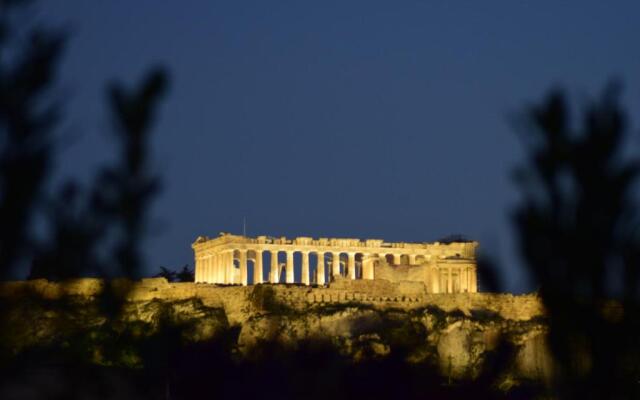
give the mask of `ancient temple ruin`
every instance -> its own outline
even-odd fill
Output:
[[[281,283],[311,285],[324,285],[339,279],[364,280],[385,280],[393,282],[423,282],[427,293],[477,293],[476,265],[475,254],[478,243],[470,241],[447,243],[409,243],[401,242],[389,243],[379,239],[323,238],[298,237],[294,239],[259,236],[255,238],[239,235],[221,233],[218,238],[198,237],[192,246],[195,254],[195,279],[197,283],[232,284],[246,285],[264,283]]]

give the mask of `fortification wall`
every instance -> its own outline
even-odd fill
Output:
[[[407,358],[413,362],[431,360],[446,376],[476,376],[485,354],[495,348],[498,341],[504,339],[518,347],[512,376],[546,380],[552,371],[552,360],[546,344],[546,327],[543,308],[538,298],[531,295],[518,296],[487,293],[428,294],[422,282],[338,279],[327,288],[302,285],[262,284],[249,286],[190,283],[169,283],[163,277],[138,281],[116,280],[109,284],[127,300],[114,326],[149,336],[160,329],[159,321],[168,316],[177,324],[188,322],[189,328],[184,333],[189,341],[206,341],[232,329],[240,328],[235,346],[242,354],[249,354],[261,343],[274,343],[293,348],[302,341],[319,339],[330,341],[336,350],[357,360],[368,357],[384,357],[405,340],[413,346]],[[12,330],[0,345],[15,353],[30,348],[55,343],[60,337],[90,337],[96,350],[105,345],[98,338],[107,338],[113,327],[101,331],[106,320],[94,300],[105,289],[105,283],[98,279],[79,279],[58,283],[41,280],[0,283],[0,299],[9,300],[4,317]],[[104,363],[97,350],[95,363]],[[62,299],[72,300],[64,304],[57,303]]]
[[[524,321],[544,316],[544,310],[540,301],[535,295],[519,295],[487,293],[427,294],[423,283],[406,281],[394,282],[383,280],[356,280],[340,279],[326,287],[319,287],[296,285],[268,284],[277,300],[297,310],[302,310],[312,305],[317,306],[336,303],[360,303],[383,309],[392,308],[406,310],[435,306],[447,312],[459,310],[465,315],[469,315],[476,310],[490,311],[505,319]],[[125,293],[127,301],[136,302],[156,300],[174,301],[197,298],[207,307],[223,307],[227,310],[240,312],[247,307],[250,295],[257,286],[240,286],[236,285],[224,286],[197,283],[169,283],[163,278],[149,278],[134,282],[127,280],[116,280],[112,283],[117,291]],[[25,294],[34,294],[45,299],[55,300],[67,296],[96,297],[104,288],[104,281],[93,278],[85,278],[61,282],[51,282],[44,280],[21,281],[0,283],[0,297],[15,297]],[[241,320],[243,316],[236,316]]]

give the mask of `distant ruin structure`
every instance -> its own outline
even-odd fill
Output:
[[[195,283],[232,284],[246,285],[264,283],[281,283],[311,285],[324,285],[340,279],[359,280],[385,280],[393,282],[406,282],[423,283],[427,293],[477,293],[476,249],[479,243],[472,241],[445,243],[409,243],[401,242],[389,243],[379,239],[325,238],[298,237],[294,239],[259,236],[254,238],[222,232],[218,238],[199,237],[192,245],[195,255]]]

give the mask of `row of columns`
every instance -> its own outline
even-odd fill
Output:
[[[234,259],[235,250],[228,250],[216,253],[212,253],[198,259],[196,267],[196,282],[203,282],[225,284],[237,284],[248,285],[249,281],[248,270],[248,250],[240,250],[237,259],[240,268],[235,268]],[[475,267],[455,266],[444,266],[432,269],[428,279],[431,293],[477,292],[477,284]],[[315,283],[323,286],[326,282],[326,271],[325,252],[301,251],[301,284],[308,285],[312,284],[309,253],[317,253]],[[263,266],[263,250],[250,250],[255,253],[253,277],[253,284],[264,283]],[[278,258],[279,251],[271,251],[271,262],[269,274],[266,281],[273,283],[280,283],[281,270]],[[294,274],[294,251],[286,251],[286,261],[285,266],[286,272],[284,282],[289,283],[295,283]],[[374,279],[373,259],[363,254],[361,279]],[[349,279],[357,279],[356,268],[356,253],[347,252],[346,272]],[[332,258],[329,267],[329,274],[335,277],[341,275],[341,265],[340,252],[331,252]],[[394,261],[399,261],[400,255],[394,255]]]
[[[442,266],[432,270],[430,278],[430,291],[433,293],[472,293],[477,292],[477,280],[475,268],[468,266],[447,266],[449,267]],[[457,280],[453,278],[457,276]]]
[[[234,250],[227,250],[219,253],[215,253],[199,258],[196,267],[196,282],[206,282],[226,284],[239,284],[248,285],[248,259],[246,250],[239,251],[239,276],[236,277],[236,269],[234,263]],[[263,283],[263,250],[250,250],[255,252],[253,283]],[[280,267],[278,259],[278,251],[271,251],[271,262],[268,281],[272,283],[280,283]],[[307,285],[311,284],[311,280],[309,256],[312,251],[301,251],[302,258],[301,275],[301,283]],[[322,285],[326,283],[325,272],[325,252],[317,251],[316,283]],[[295,283],[294,274],[294,251],[286,251],[285,278],[285,283]],[[346,270],[349,278],[357,279],[355,257],[357,253],[347,252]],[[331,269],[331,275],[336,276],[341,275],[340,268],[340,252],[332,252]],[[362,279],[374,279],[372,261],[363,261],[362,266],[363,272]]]

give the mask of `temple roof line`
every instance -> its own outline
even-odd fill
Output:
[[[447,243],[433,242],[412,243],[410,242],[386,242],[381,239],[331,238],[322,238],[314,239],[310,237],[298,237],[290,239],[285,237],[262,236],[252,237],[237,235],[221,232],[219,236],[215,238],[211,238],[204,236],[199,236],[191,246],[195,249],[201,249],[215,247],[228,244],[240,245],[244,247],[247,245],[265,245],[266,249],[274,246],[297,247],[303,248],[316,247],[320,248],[369,249],[372,251],[375,249],[388,249],[392,252],[405,250],[424,251],[434,250],[438,249],[451,251],[456,249],[465,250],[464,253],[473,254],[478,245],[476,241]]]

